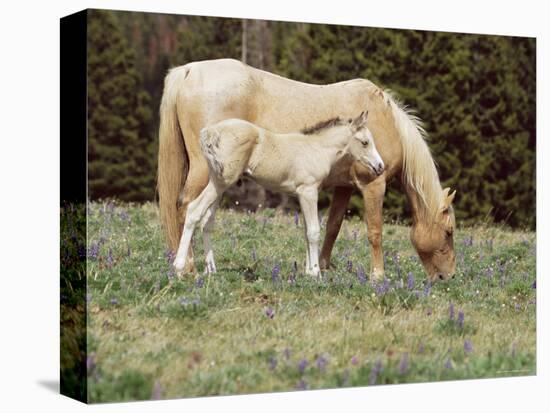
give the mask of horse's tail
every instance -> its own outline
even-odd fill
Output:
[[[442,198],[442,191],[437,168],[426,141],[427,134],[420,119],[410,110],[409,110],[393,97],[389,91],[385,91],[384,95],[391,108],[395,124],[401,140],[403,152],[402,181],[414,189],[425,210],[432,214],[436,213],[441,206]]]
[[[177,103],[178,93],[181,86],[181,81],[185,78],[185,74],[188,69],[184,67],[171,70],[165,78],[164,88],[160,108],[159,148],[158,160],[157,188],[159,199],[159,206],[161,222],[164,230],[169,248],[173,251],[177,250],[182,231],[180,219],[178,217],[178,205],[179,195],[186,179],[188,167],[188,160],[182,132],[178,118]]]

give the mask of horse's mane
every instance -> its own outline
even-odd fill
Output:
[[[344,125],[346,121],[338,117],[319,122],[315,125],[304,128],[300,132],[305,135],[310,135],[318,133],[323,130],[334,127]]]
[[[403,182],[409,185],[416,193],[419,199],[420,209],[427,218],[433,218],[438,212],[443,200],[443,193],[436,165],[426,141],[427,134],[419,117],[410,109],[398,101],[388,89],[382,93],[385,102],[391,108],[395,124],[401,140],[403,149],[403,165],[402,176]]]

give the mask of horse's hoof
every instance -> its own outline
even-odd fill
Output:
[[[326,270],[330,269],[332,265],[329,259],[325,259],[321,258],[320,261],[320,267],[322,270]]]

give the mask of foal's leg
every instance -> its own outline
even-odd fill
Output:
[[[309,244],[307,233],[307,223],[305,217],[305,213],[303,212],[303,208],[301,208],[304,216],[304,238],[306,241],[306,255],[305,270],[306,274],[308,274],[311,267]]]
[[[318,200],[318,192],[317,188],[308,187],[299,191],[298,194],[300,205],[304,215],[304,219],[306,226],[306,232],[309,255],[309,266],[306,270],[306,274],[316,276],[320,275],[319,258],[319,247],[320,229],[318,215],[318,208],[317,204]]]
[[[330,259],[332,250],[336,239],[340,230],[347,206],[354,188],[342,187],[335,187],[330,207],[329,215],[326,228],[326,232],[321,252],[320,261],[321,268],[326,269],[330,268]]]
[[[385,174],[383,174],[366,185],[359,185],[359,188],[362,193],[365,210],[365,218],[367,225],[367,234],[371,249],[371,274],[373,279],[381,279],[384,274],[384,267],[382,247],[383,202],[386,186],[386,179]]]
[[[220,197],[208,208],[208,209],[201,222],[202,227],[203,231],[203,240],[204,250],[206,255],[205,264],[205,268],[204,272],[208,274],[217,272],[214,257],[210,236],[214,225],[215,219],[215,215],[219,202]]]
[[[193,233],[195,228],[206,212],[217,199],[218,197],[218,191],[213,181],[209,181],[209,183],[196,200],[195,200],[189,204],[186,217],[182,236],[174,263],[177,272],[181,277],[185,272],[184,270],[187,263],[186,261]]]

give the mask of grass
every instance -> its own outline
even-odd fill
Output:
[[[203,275],[182,280],[175,278],[165,249],[156,207],[152,204],[138,205],[91,203],[88,209],[88,395],[91,402],[233,394],[464,379],[526,375],[536,374],[535,271],[535,233],[485,227],[459,229],[454,239],[458,257],[458,274],[451,282],[429,285],[408,238],[409,228],[397,225],[384,225],[384,244],[387,281],[374,284],[368,277],[370,257],[364,224],[357,218],[346,219],[333,253],[334,269],[325,273],[320,281],[302,275],[305,252],[302,218],[296,226],[295,217],[270,210],[247,214],[226,210],[219,211],[213,237],[218,274],[208,277]],[[201,272],[203,268],[202,240],[198,231],[195,242],[196,261]]]

